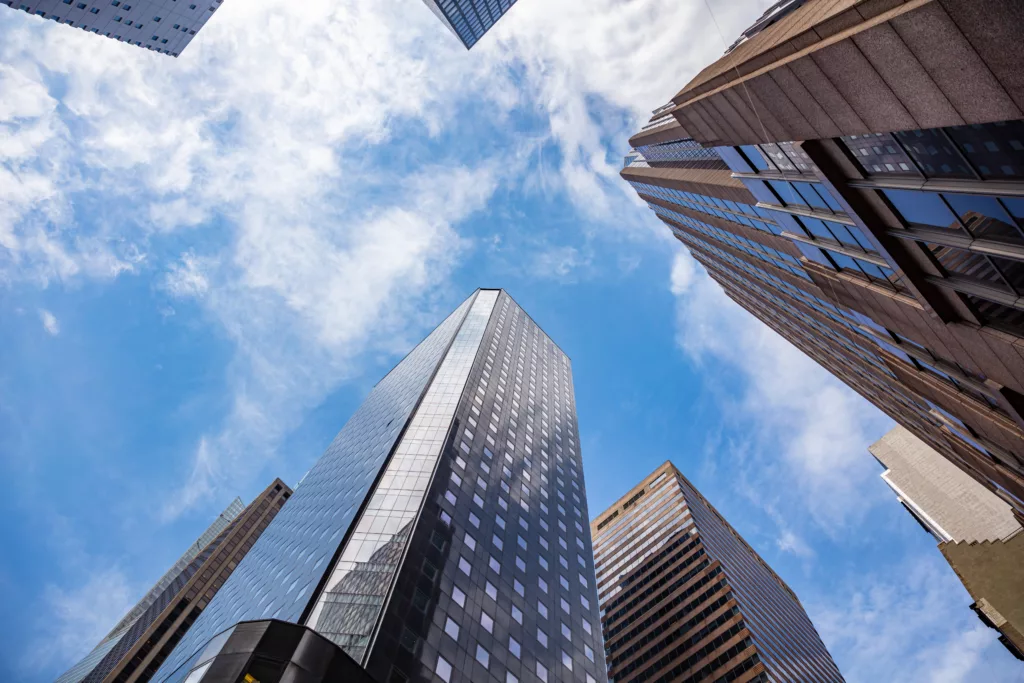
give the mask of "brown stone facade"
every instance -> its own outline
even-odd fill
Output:
[[[1024,575],[1024,532],[1019,532],[1009,538],[992,541],[952,542],[941,543],[939,547],[975,602],[972,606],[982,621],[1000,632],[1003,644],[1018,658],[1024,660]]]
[[[293,492],[281,479],[276,479],[239,514],[192,562],[189,566],[129,628],[110,650],[82,680],[89,683],[142,683],[148,681],[270,523]]]
[[[609,677],[620,683],[721,681],[843,681],[842,677],[793,592],[670,462],[666,462],[591,523]]]
[[[1011,27],[1024,25],[1024,3],[1013,0],[809,0],[708,66],[629,141],[635,148],[621,174],[729,296],[1011,506],[1024,521],[1024,108],[1024,48]],[[729,169],[663,168],[681,142],[715,148]]]

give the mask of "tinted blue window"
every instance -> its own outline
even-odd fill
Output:
[[[884,194],[900,213],[906,222],[946,228],[959,229],[956,218],[937,194],[921,192],[898,190],[885,190]]]

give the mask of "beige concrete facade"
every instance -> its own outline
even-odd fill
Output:
[[[1011,507],[902,426],[897,426],[868,449],[887,469],[881,476],[904,504],[940,542],[999,540],[1022,529],[1014,516]]]

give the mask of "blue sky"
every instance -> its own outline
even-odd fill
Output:
[[[890,495],[865,447],[890,428],[887,419],[725,298],[616,176],[630,133],[724,47],[703,3],[668,0],[524,0],[471,52],[467,53],[419,1],[230,0],[177,61],[4,9],[0,11],[0,466],[10,489],[0,504],[0,598],[7,614],[0,628],[0,668],[8,681],[49,681],[85,653],[235,494],[248,500],[276,475],[294,484],[317,457],[378,378],[476,286],[506,287],[573,359],[590,511],[596,514],[667,458],[675,462],[797,591],[848,681],[1020,681],[1020,668],[967,608],[970,600],[930,540]],[[712,2],[723,35],[732,37],[759,15],[766,1]]]

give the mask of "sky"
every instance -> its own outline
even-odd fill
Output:
[[[631,134],[770,4],[763,0],[522,0],[468,53],[419,0],[228,0],[176,60],[0,7],[0,472],[9,488],[0,501],[0,603],[0,670],[5,681],[49,682],[89,650],[237,494],[248,502],[276,476],[296,484],[380,377],[476,287],[504,287],[572,358],[590,513],[595,516],[666,459],[672,460],[797,592],[848,682],[1023,681],[1024,672],[968,608],[971,600],[932,542],[886,488],[866,447],[893,426],[887,418],[725,297],[617,175]]]

